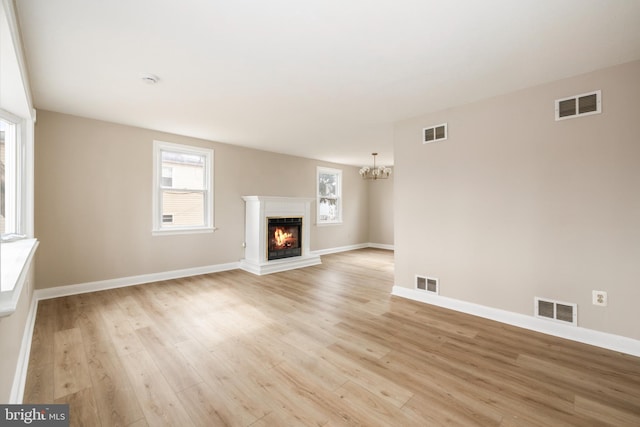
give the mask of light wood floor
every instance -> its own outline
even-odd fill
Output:
[[[472,426],[640,426],[640,359],[503,325],[498,323],[390,296],[393,279],[393,253],[370,249],[323,256],[323,265],[259,277],[239,270],[43,301],[39,303],[24,401],[28,403],[70,403],[72,425],[190,426],[292,426],[299,425],[432,426],[449,425]]]

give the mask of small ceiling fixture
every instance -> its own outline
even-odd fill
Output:
[[[141,80],[146,83],[152,85],[158,83],[159,79],[159,77],[155,75],[147,73],[141,73],[140,76]]]
[[[387,179],[391,175],[392,169],[384,166],[376,167],[376,157],[379,153],[372,153],[373,159],[373,167],[363,166],[359,171],[359,173],[363,179],[370,179],[374,180],[381,179]]]

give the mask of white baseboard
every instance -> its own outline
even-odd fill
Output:
[[[219,272],[231,270],[239,268],[239,263],[235,262],[234,263],[220,264],[216,265],[169,271],[135,276],[70,285],[51,288],[39,289],[35,291],[36,300],[41,300],[85,293],[111,289],[148,283]]]
[[[362,244],[358,244],[339,247],[324,249],[313,251],[312,252],[317,255],[325,255],[342,252],[360,249],[367,248],[369,243],[364,243]]]
[[[394,251],[394,245],[383,244],[375,243],[370,243],[369,242],[368,247],[372,248],[381,249],[387,250]]]
[[[373,243],[361,243],[363,244],[358,244],[339,247],[333,248],[324,249],[313,251],[314,254],[321,255],[325,255],[354,250],[362,249],[367,248],[374,248],[390,250],[394,249],[393,245],[388,245]]]
[[[37,310],[38,302],[34,293],[32,296],[29,309],[26,320],[17,363],[12,387],[8,404],[22,404],[28,369],[29,358]]]
[[[534,317],[450,298],[437,295],[432,295],[413,289],[398,286],[394,286],[392,290],[393,295],[481,317],[507,324],[547,334],[624,353],[640,357],[640,341],[630,338],[579,327],[559,324]]]

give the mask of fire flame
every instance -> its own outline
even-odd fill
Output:
[[[285,245],[286,241],[291,238],[292,238],[293,234],[294,233],[285,233],[282,228],[276,228],[274,233],[274,237],[276,242],[278,246],[282,246]]]

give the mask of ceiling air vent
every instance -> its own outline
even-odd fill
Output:
[[[437,278],[433,278],[422,276],[416,275],[416,289],[425,291],[436,294],[439,294],[439,282]]]
[[[426,128],[423,129],[423,142],[424,144],[437,141],[446,140],[447,138],[447,123],[446,123],[435,126]]]
[[[577,304],[573,303],[568,303],[535,297],[534,300],[534,313],[535,317],[543,318],[556,321],[558,322],[571,324],[577,327]]]
[[[555,101],[555,121],[601,113],[601,91],[599,90],[589,93],[583,94],[561,99]]]

